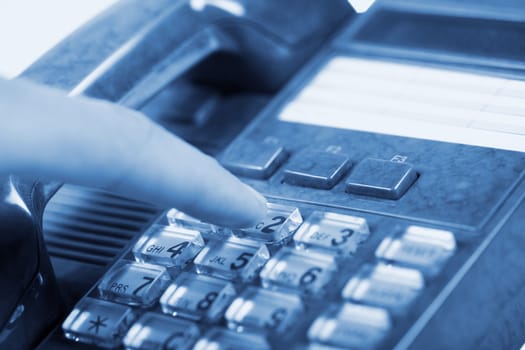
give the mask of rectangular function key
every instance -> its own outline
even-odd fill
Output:
[[[417,178],[417,173],[410,164],[378,159],[368,158],[357,164],[352,171],[346,183],[346,191],[351,193],[388,199],[398,199],[404,194]]]
[[[133,253],[137,261],[142,262],[148,262],[165,266],[169,268],[179,268],[183,267],[201,250],[204,245],[204,241],[199,231],[180,227],[159,225],[157,224],[151,227],[139,240],[132,249]]]
[[[456,241],[453,233],[449,231],[422,227],[418,226],[409,226],[405,231],[399,234],[385,238],[380,244],[375,253],[376,257],[383,260],[422,270],[427,275],[432,276],[436,275],[444,264],[454,253],[456,249]]]
[[[345,286],[342,292],[343,299],[350,300],[366,304],[383,307],[395,314],[402,314],[422,291],[424,287],[424,278],[420,271],[414,269],[399,267],[380,263],[376,265],[366,265],[359,271],[357,275],[351,278]]]
[[[268,210],[264,219],[250,228],[241,230],[235,230],[234,233],[240,237],[247,237],[270,244],[274,244],[283,243],[288,240],[299,226],[300,226],[303,220],[298,208],[296,207],[286,205],[271,203],[267,203]]]
[[[293,157],[284,170],[284,181],[289,184],[322,189],[331,189],[342,177],[348,170],[352,164],[348,157],[342,154],[338,154],[322,151],[315,151],[313,152],[302,152]]]
[[[296,246],[300,249],[316,248],[336,252],[343,255],[347,255],[355,253],[360,243],[364,242],[368,237],[370,233],[366,219],[358,217],[327,212],[314,211],[295,233],[293,238]]]
[[[194,260],[194,264],[198,273],[233,280],[238,280],[246,282],[254,279],[259,271],[269,258],[270,254],[267,247],[263,244],[256,241],[231,237],[226,240],[214,240],[209,242]]]
[[[164,267],[148,264],[132,262],[128,263],[122,262],[112,267],[104,276],[98,287],[98,290],[102,298],[130,305],[150,306],[156,302],[170,281],[170,277]]]
[[[309,294],[315,295],[322,294],[327,284],[331,281],[336,270],[335,256],[319,252],[306,252],[288,248],[282,248],[270,259],[261,272],[260,277],[264,288],[291,288]]]
[[[391,320],[387,311],[380,308],[349,303],[345,303],[342,305],[334,305],[316,319],[310,327],[308,331],[308,338],[311,342],[343,348],[356,349],[371,349],[378,345],[391,329]]]
[[[72,340],[107,348],[115,348],[120,345],[123,337],[130,326],[136,317],[131,307],[106,301],[86,297],[79,302],[64,321],[62,327],[66,338]]]
[[[282,334],[291,329],[297,322],[298,317],[303,313],[304,309],[301,299],[297,294],[293,293],[279,292],[253,287],[248,287],[242,294],[235,299],[226,311],[225,316],[229,329],[240,331],[263,331],[278,334]]]
[[[231,283],[225,280],[203,275],[199,275],[191,273],[181,273],[166,290],[162,296],[160,302],[163,312],[170,315],[199,320],[203,319],[209,322],[215,322],[221,317],[225,309],[230,303],[236,295],[236,291]]]
[[[183,350],[190,349],[199,336],[199,330],[197,326],[190,321],[182,320],[152,312],[148,312],[138,319],[128,331],[123,340],[126,350],[160,349],[165,350]]]
[[[268,179],[286,159],[288,155],[283,146],[278,143],[270,143],[250,141],[245,142],[234,145],[227,150],[221,161],[222,165],[233,173],[237,175],[259,179]]]

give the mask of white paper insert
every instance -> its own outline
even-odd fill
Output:
[[[514,80],[419,66],[341,56],[333,58],[304,89],[281,112],[279,118],[284,121],[426,139],[525,152],[525,81]]]

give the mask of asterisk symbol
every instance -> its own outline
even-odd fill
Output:
[[[109,319],[106,317],[103,318],[99,315],[98,314],[96,320],[91,320],[88,322],[92,325],[88,328],[88,331],[94,330],[95,333],[98,334],[100,327],[107,327],[107,325],[105,322]]]

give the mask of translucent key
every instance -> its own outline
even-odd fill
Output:
[[[395,314],[400,314],[406,311],[408,307],[413,301],[422,291],[424,287],[424,278],[420,271],[413,269],[394,266],[380,263],[376,265],[367,265],[362,268],[359,273],[348,281],[342,292],[342,297],[366,304],[384,307]]]
[[[409,226],[403,233],[385,238],[381,243],[375,253],[378,258],[388,261],[394,262],[398,264],[423,270],[427,275],[432,276],[438,273],[443,265],[453,254],[456,248],[456,241],[453,233],[449,231],[428,228],[416,226]]]
[[[183,273],[178,276],[161,297],[160,302],[163,312],[175,316],[185,317],[196,320],[204,319],[210,322],[215,322],[222,316],[224,311],[236,295],[236,292],[232,284],[227,281],[204,275],[200,275],[189,273]]]
[[[151,306],[160,296],[170,281],[168,273],[164,267],[148,264],[132,262],[130,263],[121,262],[113,267],[110,271],[107,272],[98,287],[99,292],[102,298],[133,305]]]
[[[188,215],[183,212],[176,209],[171,209],[166,212],[166,217],[170,225],[176,226],[199,231],[205,239],[209,239],[221,237],[229,237],[232,233],[230,229],[220,227],[207,223],[195,218]]]
[[[101,300],[90,298],[83,298],[75,307],[63,323],[62,326],[66,338],[76,341],[95,345],[106,348],[115,348],[120,345],[122,338],[136,317],[133,311],[130,307]]]
[[[359,349],[367,349],[374,348],[387,334],[391,328],[391,321],[387,311],[380,308],[349,303],[341,305],[335,305],[315,320],[308,330],[308,338],[312,342],[344,348]]]
[[[293,237],[296,246],[300,249],[307,249],[311,247],[333,251],[346,255],[355,253],[359,245],[369,237],[369,230],[366,219],[358,217],[326,212],[314,211],[298,230]]]
[[[318,294],[323,292],[323,290],[332,279],[336,268],[335,256],[319,252],[306,252],[288,248],[282,248],[270,260],[265,266],[260,274],[262,285],[266,288],[276,287],[277,288],[281,287],[297,289],[306,293],[313,294]]]
[[[232,237],[224,241],[220,240],[210,241],[194,260],[194,264],[198,273],[205,274],[232,280],[250,281],[254,279],[259,271],[269,258],[270,255],[267,247],[260,242]]]
[[[169,268],[176,267],[183,267],[201,250],[204,245],[204,241],[199,231],[174,226],[154,225],[139,239],[133,249],[133,253],[136,259],[141,262],[149,262],[165,266]]]
[[[267,203],[268,210],[265,218],[251,228],[240,230],[234,230],[234,233],[240,237],[247,237],[271,244],[283,243],[287,241],[301,224],[303,220],[298,208],[281,204]]]
[[[213,328],[206,333],[194,346],[193,350],[244,350],[248,349],[253,350],[269,350],[271,349],[265,338],[259,334],[240,333],[225,329],[219,328]]]
[[[190,349],[199,336],[199,330],[197,326],[189,321],[172,318],[172,317],[154,313],[146,313],[138,320],[132,326],[124,337],[123,342],[126,350],[181,350]]]
[[[248,287],[240,296],[235,299],[226,311],[225,316],[229,328],[238,331],[244,331],[255,330],[281,334],[289,330],[297,323],[297,318],[303,313],[303,305],[301,299],[298,294],[273,291],[254,287]]]

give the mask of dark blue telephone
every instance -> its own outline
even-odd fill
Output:
[[[82,93],[139,108],[172,131],[216,157],[224,166],[268,197],[268,217],[250,229],[236,230],[203,223],[174,209],[165,211],[145,204],[66,185],[48,203],[42,239],[42,209],[58,186],[10,177],[2,182],[1,231],[17,235],[2,235],[3,268],[2,297],[0,344],[9,349],[34,347],[48,332],[38,349],[218,349],[479,349],[518,348],[525,340],[525,277],[523,270],[525,194],[525,87],[524,6],[522,1],[472,0],[381,0],[365,14],[356,16],[345,1],[310,0],[270,1],[199,0],[147,2],[132,0],[120,3],[55,48],[24,73],[25,77],[78,94]],[[43,242],[48,246],[63,298],[59,297]],[[31,322],[45,313],[47,320]]]

